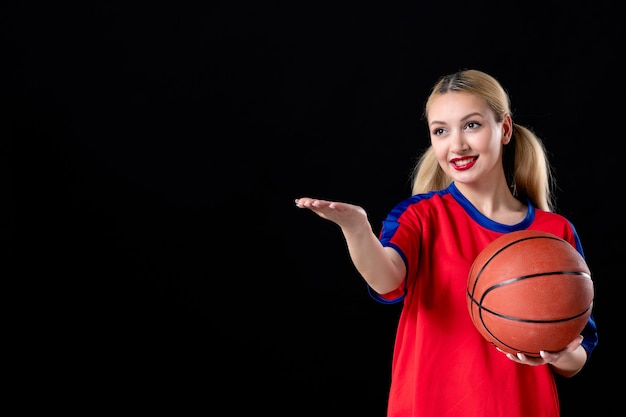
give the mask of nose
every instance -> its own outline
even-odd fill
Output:
[[[469,146],[465,140],[461,132],[455,131],[450,134],[450,151],[454,153],[462,153],[466,152],[469,148]]]

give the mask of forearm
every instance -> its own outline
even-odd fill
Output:
[[[405,272],[405,267],[399,254],[393,249],[383,247],[379,240],[368,225],[368,227],[362,227],[357,230],[350,231],[342,229],[348,248],[351,258],[356,268],[365,280],[374,290],[380,294],[384,294],[397,289],[404,278]]]
[[[359,206],[345,203],[314,199],[306,197],[296,200],[296,205],[301,208],[306,208],[311,210],[321,217],[334,222],[339,225],[345,238],[350,256],[357,270],[374,290],[380,294],[384,294],[394,290],[398,287],[404,278],[406,270],[401,257],[394,249],[384,248],[373,231],[365,210]]]
[[[586,362],[587,358],[587,353],[582,346],[578,346],[574,351],[563,354],[557,361],[550,364],[554,372],[564,377],[569,378],[577,374],[582,369]]]

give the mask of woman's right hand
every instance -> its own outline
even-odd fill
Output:
[[[369,223],[366,212],[362,207],[356,205],[344,203],[304,197],[295,200],[295,204],[299,208],[309,209],[322,218],[332,221],[340,226],[343,230],[353,230],[363,226],[365,223],[369,229]]]

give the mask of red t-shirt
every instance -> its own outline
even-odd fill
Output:
[[[383,222],[380,238],[383,245],[395,248],[405,260],[408,275],[401,288],[392,293],[380,295],[371,290],[372,297],[383,303],[404,302],[398,325],[392,364],[392,376],[388,406],[388,417],[558,417],[561,411],[553,373],[548,365],[534,366],[521,365],[510,360],[484,339],[473,325],[467,309],[466,290],[468,274],[473,260],[488,243],[508,232],[526,229],[542,230],[558,236],[571,243],[582,255],[582,250],[575,229],[567,219],[555,213],[541,211],[529,204],[526,219],[512,226],[494,222],[483,215],[458,191],[453,182],[446,190],[414,196],[396,205]],[[586,331],[584,346],[590,353],[597,341],[594,320],[590,318]]]

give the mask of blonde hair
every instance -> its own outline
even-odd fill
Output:
[[[537,208],[547,211],[553,211],[555,206],[553,192],[555,183],[552,171],[543,142],[529,128],[513,123],[512,139],[514,144],[514,156],[512,166],[509,170],[512,174],[510,180],[513,195],[522,200],[527,197]],[[426,102],[424,112],[425,117],[432,102],[441,95],[450,92],[466,92],[474,95],[484,100],[494,113],[497,122],[502,122],[506,114],[511,115],[509,96],[499,82],[491,76],[478,70],[463,70],[440,78],[434,86]],[[411,175],[413,195],[430,191],[444,189],[450,184],[451,180],[440,167],[430,145],[419,157]],[[505,174],[509,167],[505,166]]]

